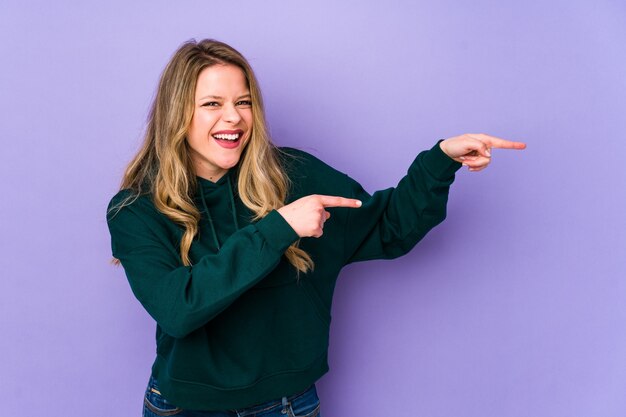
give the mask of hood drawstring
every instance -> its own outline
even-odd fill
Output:
[[[202,184],[199,184],[200,191],[200,195],[204,210],[207,216],[211,230],[213,239],[217,249],[219,251],[221,247],[219,240],[217,236],[216,229],[211,215],[206,202],[203,189]],[[230,177],[227,172],[227,178],[230,200],[232,208],[231,212],[233,217],[233,222],[237,231],[239,227],[237,216],[236,208],[232,183]]]

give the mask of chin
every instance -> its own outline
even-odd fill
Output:
[[[240,159],[241,158],[236,158],[236,159],[228,161],[224,161],[221,165],[220,163],[220,168],[227,170],[228,170],[234,167],[239,163]]]

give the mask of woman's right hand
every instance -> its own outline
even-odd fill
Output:
[[[310,195],[301,198],[289,204],[282,207],[277,210],[300,237],[320,237],[323,233],[324,222],[330,218],[330,214],[325,208],[338,207],[356,208],[360,207],[362,203],[358,200],[335,196],[319,195]]]

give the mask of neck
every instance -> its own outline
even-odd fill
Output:
[[[216,182],[225,175],[228,171],[229,170],[222,170],[218,172],[197,172],[196,174],[197,176],[215,183]]]

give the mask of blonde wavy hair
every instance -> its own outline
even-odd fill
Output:
[[[239,67],[244,73],[251,96],[253,119],[250,138],[238,164],[238,192],[242,201],[254,214],[253,220],[258,220],[284,204],[289,186],[289,178],[280,163],[278,150],[271,142],[266,124],[261,92],[253,71],[246,59],[235,49],[224,43],[209,39],[197,42],[193,40],[184,43],[175,53],[163,71],[149,116],[144,140],[140,150],[127,167],[121,183],[121,189],[130,189],[135,192],[113,209],[118,209],[130,203],[140,195],[149,192],[157,209],[174,222],[185,228],[180,244],[180,256],[184,265],[191,265],[189,253],[192,242],[198,231],[200,212],[193,202],[193,195],[198,186],[186,137],[194,111],[194,98],[198,76],[208,66],[229,64]],[[290,263],[300,272],[307,272],[315,266],[310,256],[300,248],[297,241],[286,250],[285,255]]]

